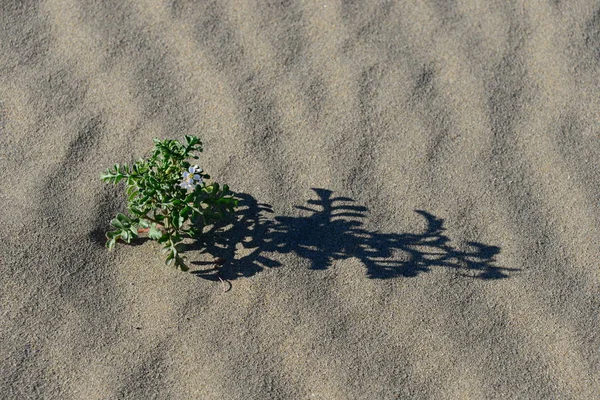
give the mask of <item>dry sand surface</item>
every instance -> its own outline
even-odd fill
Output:
[[[600,3],[593,1],[372,1],[340,2],[144,1],[0,1],[0,304],[0,399],[600,399]],[[157,243],[143,241],[108,252],[103,246],[110,219],[125,208],[123,188],[106,185],[98,177],[110,165],[149,155],[153,138],[180,138],[197,134],[205,144],[201,165],[218,182],[230,184],[242,201],[235,223],[186,248],[197,275],[165,267]],[[227,259],[220,272],[233,286],[226,294],[210,265],[216,256]]]

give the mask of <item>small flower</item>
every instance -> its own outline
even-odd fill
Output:
[[[202,172],[202,169],[195,165],[196,166],[190,166],[187,171],[183,171],[182,182],[178,185],[185,189],[194,189],[197,184],[202,184],[202,177],[198,173]]]
[[[184,189],[194,189],[195,185],[189,181],[185,180],[178,185]]]
[[[198,166],[190,166],[188,170],[183,173],[183,179],[188,180],[201,181],[202,179],[200,175],[195,172],[202,172],[202,168],[201,170]]]

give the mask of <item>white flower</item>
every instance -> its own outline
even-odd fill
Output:
[[[189,181],[185,180],[178,185],[184,189],[194,189],[195,185]]]
[[[194,189],[197,184],[202,184],[202,177],[199,173],[203,170],[196,165],[188,167],[188,171],[183,172],[182,182],[178,185],[185,189]]]
[[[201,181],[202,179],[200,175],[195,172],[202,172],[202,169],[197,166],[190,166],[188,170],[183,173],[183,179],[197,181]]]

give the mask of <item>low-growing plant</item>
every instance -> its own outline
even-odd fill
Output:
[[[206,183],[210,176],[197,166],[190,164],[189,159],[199,160],[197,153],[202,152],[202,144],[197,137],[186,135],[184,144],[176,140],[164,140],[154,139],[155,148],[150,158],[139,160],[132,164],[116,164],[100,177],[106,183],[117,184],[122,181],[126,182],[127,207],[128,215],[119,212],[111,222],[113,230],[106,233],[107,240],[106,245],[109,249],[113,248],[119,239],[128,243],[142,232],[148,232],[148,237],[157,241],[163,245],[167,265],[172,265],[184,271],[189,270],[177,245],[186,237],[196,238],[202,234],[204,227],[211,224],[224,217],[233,213],[238,201],[231,193],[227,185],[221,186],[217,183]]]

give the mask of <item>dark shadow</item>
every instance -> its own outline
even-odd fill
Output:
[[[184,252],[199,251],[224,260],[223,265],[217,269],[213,261],[191,263],[205,268],[192,272],[198,276],[213,280],[220,278],[231,280],[241,277],[249,277],[267,268],[277,267],[282,264],[268,256],[274,253],[293,253],[310,261],[310,269],[325,270],[336,260],[356,257],[365,265],[367,277],[377,279],[386,279],[398,277],[413,277],[434,267],[444,267],[460,270],[462,275],[482,279],[498,279],[508,277],[508,272],[516,269],[497,267],[494,262],[501,248],[476,242],[467,242],[465,250],[460,250],[450,244],[450,240],[444,233],[443,220],[425,211],[415,210],[426,220],[426,227],[422,233],[382,233],[363,229],[363,222],[367,208],[354,204],[352,199],[345,197],[334,197],[332,191],[325,189],[313,189],[319,198],[307,201],[307,206],[295,206],[311,214],[304,217],[273,216],[271,205],[258,203],[255,198],[247,194],[235,194],[240,200],[240,209],[234,219],[211,227],[202,238],[182,248]],[[243,254],[235,259],[236,254]]]

